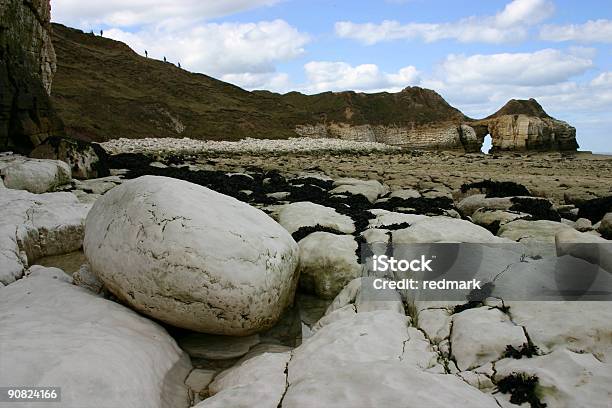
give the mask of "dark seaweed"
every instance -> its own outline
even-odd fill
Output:
[[[530,358],[538,355],[538,348],[534,345],[529,343],[525,343],[517,349],[511,345],[507,345],[504,353],[501,358],[506,358],[521,359],[522,357],[526,357]]]
[[[511,394],[510,403],[520,405],[526,402],[529,403],[532,408],[544,408],[548,405],[540,401],[536,394],[536,388],[539,380],[537,376],[529,376],[523,373],[517,374],[512,372],[512,374],[504,378],[497,382],[497,390],[504,394]]]
[[[468,302],[464,304],[456,305],[453,309],[452,313],[454,314],[459,313],[465,310],[476,308],[482,306],[482,302],[480,301],[468,301]]]
[[[503,182],[488,180],[482,180],[484,181],[463,184],[461,187],[461,192],[464,193],[471,189],[478,189],[488,197],[501,197],[524,196],[532,196],[529,190],[524,186],[518,183],[505,181]]]
[[[512,211],[522,212],[530,214],[532,220],[540,220],[561,221],[561,218],[558,212],[552,208],[552,204],[549,200],[542,198],[512,197],[511,199],[512,205],[509,210]]]
[[[602,219],[607,213],[612,212],[612,196],[605,197],[599,198],[589,200],[577,205],[579,209],[578,216],[580,218],[585,218],[589,219],[592,223],[596,223]]]
[[[402,212],[397,208],[410,208],[414,209],[414,213],[421,214],[443,215],[446,210],[454,209],[454,205],[453,200],[447,197],[428,198],[422,197],[415,197],[404,199],[397,197],[392,197],[385,201],[376,203],[372,206],[375,208],[384,209],[390,211],[395,211]]]
[[[335,234],[340,235],[344,235],[343,233],[333,228],[328,227],[318,224],[314,226],[305,226],[301,227],[296,231],[292,233],[293,239],[297,242],[314,232],[326,232]]]

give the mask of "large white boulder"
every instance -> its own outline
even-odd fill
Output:
[[[63,161],[55,160],[33,159],[21,156],[4,156],[0,158],[0,174],[3,179],[4,186],[10,189],[26,190],[35,193],[42,193],[54,190],[57,187],[71,182],[71,170],[69,165]]]
[[[292,302],[297,281],[298,247],[286,230],[264,213],[237,200],[192,183],[166,177],[144,176],[117,186],[96,201],[87,218],[84,245],[84,251],[92,270],[111,292],[138,311],[175,326],[213,334],[246,335],[271,327],[278,319],[286,306]]]
[[[0,212],[2,216],[0,220],[0,282],[7,284],[12,282],[22,276],[24,270],[37,259],[46,256],[62,254],[78,250],[82,246],[85,218],[89,210],[90,205],[80,203],[76,197],[69,193],[55,193],[33,194],[23,190],[3,189],[0,192]]]
[[[87,408],[110,407],[141,408],[185,408],[189,406],[187,390],[183,382],[191,368],[189,359],[161,326],[116,303],[103,299],[86,290],[70,284],[59,278],[53,268],[38,268],[31,275],[0,289],[0,384],[35,387],[50,386],[61,387],[61,403],[57,406]],[[25,407],[39,407],[41,402],[16,404]]]
[[[293,233],[303,227],[312,227],[319,225],[324,227],[331,228],[343,233],[349,234],[354,232],[355,228],[353,220],[348,216],[338,213],[335,209],[316,204],[309,202],[296,202],[280,206],[276,211],[277,220],[288,232]]]
[[[301,288],[322,298],[333,299],[347,283],[361,275],[361,266],[358,262],[356,252],[358,244],[351,235],[339,235],[326,232],[315,232],[299,241],[300,255],[299,267]]]

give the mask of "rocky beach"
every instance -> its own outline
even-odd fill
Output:
[[[554,265],[564,242],[609,243],[609,158],[532,153],[521,158],[541,174],[527,167],[511,181],[503,175],[515,157],[390,150],[355,142],[341,142],[323,152],[307,150],[308,140],[296,140],[290,153],[278,148],[279,142],[252,141],[243,155],[244,142],[222,144],[224,150],[195,148],[176,154],[176,142],[152,140],[109,142],[109,177],[75,180],[65,162],[4,154],[0,159],[2,176],[3,240],[2,262],[3,382],[27,382],[37,370],[38,383],[64,384],[64,406],[120,406],[201,407],[282,406],[289,407],[398,405],[416,395],[424,406],[510,406],[527,402],[535,406],[605,406],[609,400],[610,310],[608,301],[530,301],[492,297],[477,301],[419,301],[408,291],[395,290],[383,300],[368,299],[361,244],[456,242],[494,244],[517,243],[525,248],[519,253],[500,249],[486,265],[487,274],[513,265],[536,245],[547,245],[553,252],[523,260],[531,269],[503,277],[510,284],[525,288],[541,280]],[[609,285],[610,253],[597,264]],[[589,265],[588,255],[574,253],[576,266]],[[583,160],[599,170],[579,173]],[[35,362],[49,359],[58,363],[41,369]],[[40,334],[28,340],[19,335],[28,329]],[[85,393],[86,383],[105,386]],[[58,355],[59,344],[71,344]],[[434,174],[423,162],[440,169]]]
[[[311,95],[252,92],[140,57],[124,44],[50,22],[48,1],[16,1],[0,2],[1,35],[0,164],[0,407],[131,408],[497,407],[604,408],[612,405],[612,156],[579,151],[575,127],[548,115],[535,99],[512,99],[494,114],[479,120],[467,117],[432,90],[410,86],[395,94],[329,93]],[[140,82],[119,96],[103,74],[112,65],[133,67],[111,77],[121,85],[127,72],[145,72]],[[162,84],[145,96],[139,95],[158,69],[172,73],[174,85]],[[91,114],[91,94],[112,106],[121,98],[122,113],[101,109]],[[55,396],[39,402],[14,390],[52,389]],[[375,266],[393,257],[405,259],[404,274]],[[189,86],[199,90],[178,103],[169,89]],[[99,82],[91,86],[92,67],[100,61],[109,62],[96,74]],[[490,154],[479,151],[487,134],[493,139]],[[140,131],[123,114],[142,120]],[[472,283],[467,289],[451,286],[458,281]],[[31,27],[22,31],[4,21]]]

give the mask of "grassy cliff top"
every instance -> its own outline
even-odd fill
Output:
[[[138,55],[124,43],[86,33],[58,24],[53,24],[53,41],[57,55],[58,69],[53,84],[52,96],[58,111],[65,123],[68,135],[82,140],[101,141],[119,138],[168,137],[183,137],[212,140],[235,140],[247,137],[276,139],[297,136],[293,131],[296,125],[337,122],[359,125],[420,125],[451,121],[457,123],[469,120],[434,91],[416,87],[409,87],[397,93],[384,93],[329,92],[313,95],[292,92],[282,95],[265,91],[250,92],[203,74],[191,73],[172,64]]]
[[[517,115],[521,114],[531,116],[535,116],[541,118],[552,118],[544,110],[540,104],[535,100],[536,99],[531,98],[527,100],[510,99],[502,108],[501,107],[498,111],[486,118],[487,119],[495,118],[500,116],[509,115]]]

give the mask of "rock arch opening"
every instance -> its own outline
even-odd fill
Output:
[[[488,134],[486,135],[485,135],[481,148],[481,152],[488,155],[492,147],[492,137]]]

